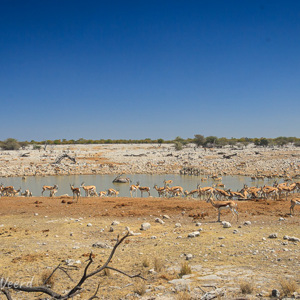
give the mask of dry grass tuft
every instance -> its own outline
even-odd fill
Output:
[[[41,275],[41,284],[44,285],[44,284],[49,287],[53,288],[55,284],[55,279],[56,275],[55,273],[48,279],[48,278],[51,274],[54,271],[50,270],[48,270],[44,271]],[[46,281],[47,279],[47,282],[44,281]]]
[[[143,260],[142,265],[144,268],[147,268],[151,265],[150,264],[148,257],[145,257]]]
[[[106,268],[105,268],[102,273],[103,277],[104,276],[110,277],[111,275],[111,270]]]
[[[298,289],[297,283],[293,280],[280,279],[280,283],[282,292],[284,296],[292,296],[292,294],[296,292]]]
[[[185,275],[191,274],[192,272],[190,267],[188,263],[189,262],[184,262],[183,264],[182,262],[180,273],[179,272],[179,277],[181,277]]]
[[[168,281],[172,280],[177,278],[178,277],[174,274],[172,274],[165,272],[161,273],[158,277],[158,278]]]
[[[182,292],[178,292],[178,294],[176,296],[176,300],[191,300],[192,298],[189,292],[185,291],[180,291]]]
[[[252,282],[244,281],[240,283],[240,287],[242,294],[252,294],[252,293],[254,289],[253,284]]]
[[[146,292],[146,285],[144,281],[142,280],[137,280],[135,284],[134,283],[134,288],[133,292],[141,296],[145,294]]]
[[[156,272],[159,272],[163,270],[164,268],[164,264],[162,260],[158,258],[155,258],[154,261],[154,268]]]

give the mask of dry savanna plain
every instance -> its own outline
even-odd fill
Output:
[[[76,201],[66,194],[52,197],[36,195],[32,197],[2,196],[0,200],[0,254],[1,278],[7,281],[31,287],[42,286],[49,275],[59,266],[45,286],[61,295],[66,295],[80,281],[91,256],[93,261],[87,272],[96,270],[106,263],[117,241],[129,231],[130,235],[117,247],[108,265],[112,269],[106,269],[87,279],[74,299],[174,299],[178,300],[193,299],[273,299],[276,293],[279,298],[300,298],[300,206],[295,207],[293,216],[290,215],[290,200],[300,198],[296,188],[292,193],[284,194],[276,200],[259,197],[250,199],[237,200],[238,219],[228,210],[221,211],[221,221],[229,221],[232,227],[224,228],[223,222],[217,222],[218,211],[203,199],[188,197],[159,197],[153,192],[150,197],[118,197],[82,197]],[[203,176],[213,175],[278,176],[278,181],[286,179],[289,185],[299,180],[300,151],[293,147],[269,149],[252,147],[241,149],[232,148],[207,150],[191,147],[176,152],[171,146],[135,145],[115,145],[75,146],[58,146],[40,150],[5,151],[0,154],[1,176],[5,178],[15,176],[40,176],[60,174],[177,174],[185,167],[200,168]],[[28,293],[1,288],[0,299],[54,299],[42,292]],[[77,159],[75,164],[67,159],[55,165],[55,159],[65,153]],[[131,278],[125,275],[139,275],[144,278]]]

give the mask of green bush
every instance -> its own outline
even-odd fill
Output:
[[[21,145],[20,144],[17,140],[12,138],[9,138],[7,139],[3,142],[2,143],[1,148],[4,150],[16,150],[20,149]]]

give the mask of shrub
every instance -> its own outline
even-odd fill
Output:
[[[300,141],[296,141],[295,143],[294,141],[294,146],[299,147],[300,147]]]
[[[41,147],[41,145],[33,144],[33,150],[39,150]]]
[[[7,150],[16,150],[20,149],[21,146],[17,140],[12,138],[10,138],[6,139],[1,145],[2,149]]]
[[[175,150],[178,151],[182,150],[183,148],[183,144],[180,142],[176,141],[174,144]]]

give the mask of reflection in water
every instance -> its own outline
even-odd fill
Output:
[[[43,185],[51,185],[58,184],[58,189],[57,196],[64,194],[72,195],[70,187],[70,184],[74,184],[75,187],[79,187],[82,182],[85,182],[85,185],[95,185],[97,188],[97,192],[107,190],[110,188],[114,188],[120,192],[119,196],[130,197],[129,187],[130,183],[111,183],[116,176],[117,175],[71,175],[67,176],[27,177],[25,181],[20,177],[1,178],[0,180],[5,186],[12,185],[17,189],[21,187],[23,192],[27,189],[33,192],[33,196],[41,196],[42,188]],[[201,182],[201,177],[184,175],[146,175],[138,174],[136,175],[127,175],[131,180],[131,184],[135,184],[139,180],[140,185],[150,187],[151,196],[158,196],[157,191],[153,189],[154,185],[163,186],[164,180],[173,180],[172,186],[180,185],[186,190],[191,190],[196,189],[198,183],[203,187],[218,183],[209,178],[206,182]],[[242,189],[245,183],[249,186],[259,185],[260,186],[267,184],[272,185],[273,181],[268,181],[264,182],[264,180],[252,181],[250,177],[238,176],[223,176],[222,181],[225,185],[225,189],[229,188],[234,191]],[[49,196],[47,192],[45,192],[45,196]],[[140,192],[138,190],[138,196],[140,196]],[[84,195],[82,190],[82,195]]]

